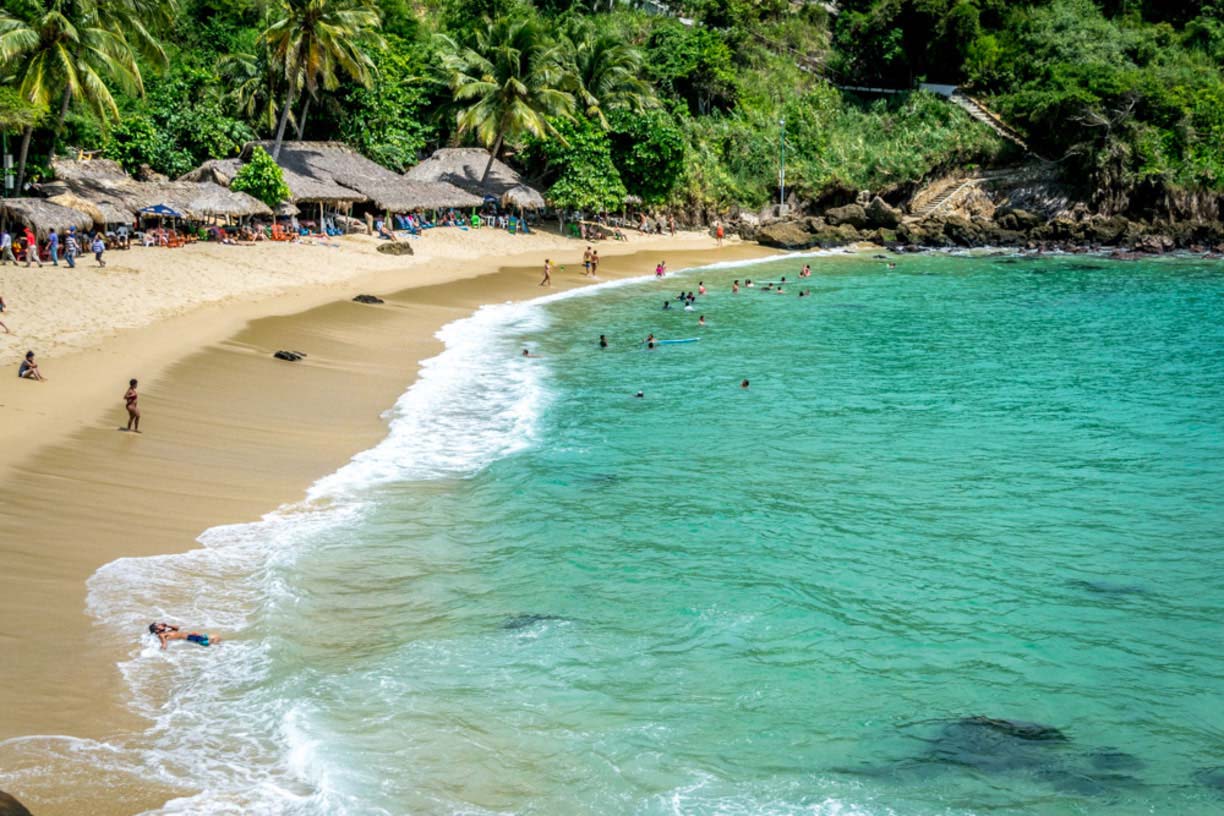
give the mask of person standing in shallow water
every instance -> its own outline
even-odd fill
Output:
[[[129,381],[129,387],[125,393],[124,398],[125,405],[128,415],[128,420],[127,427],[123,430],[140,433],[139,426],[141,415],[138,404],[137,379],[134,378]]]

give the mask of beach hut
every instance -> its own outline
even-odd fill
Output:
[[[39,198],[0,198],[0,224],[10,229],[20,226],[28,226],[33,229],[39,240],[45,240],[50,229],[54,228],[59,232],[65,232],[69,226],[87,232],[93,225],[93,219],[86,213]]]
[[[404,174],[409,180],[424,182],[445,182],[479,196],[490,195],[498,199],[510,194],[514,206],[529,209],[542,209],[545,204],[543,196],[524,182],[518,173],[505,163],[495,159],[483,184],[481,180],[489,161],[489,152],[478,148],[442,148]]]

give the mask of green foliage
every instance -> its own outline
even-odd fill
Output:
[[[237,173],[231,183],[231,189],[245,192],[262,201],[271,208],[290,197],[290,191],[284,180],[282,169],[262,147],[257,146],[253,149],[250,159]]]
[[[628,192],[639,197],[647,204],[661,204],[666,202],[677,186],[684,169],[685,136],[671,115],[660,109],[640,111],[621,110],[613,113],[609,132],[612,159]]]
[[[47,114],[47,106],[32,103],[23,98],[15,88],[0,86],[0,132],[17,132],[26,127],[33,127],[39,124]]]
[[[627,192],[611,156],[611,146],[607,135],[597,122],[584,118],[555,120],[553,126],[562,139],[544,139],[533,141],[532,148],[538,151],[549,173],[555,174],[555,179],[548,188],[547,197],[556,207],[594,212],[599,212],[619,209]]]
[[[660,90],[685,102],[691,114],[704,115],[716,110],[725,110],[734,106],[737,95],[737,85],[731,50],[719,34],[708,29],[687,27],[673,21],[666,21],[655,28],[647,44],[647,73]]]
[[[347,93],[339,120],[340,136],[365,155],[385,166],[401,171],[414,165],[427,144],[436,136],[436,126],[431,122],[430,111],[433,101],[427,76],[431,56],[424,48],[390,37],[387,49],[375,57],[376,73],[370,88],[355,87]]]

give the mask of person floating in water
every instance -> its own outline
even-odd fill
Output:
[[[652,332],[643,342],[646,344],[649,349],[655,348],[656,341],[655,337]]]
[[[605,335],[601,334],[599,338],[599,344],[600,348],[608,348],[608,342]]]
[[[663,303],[663,310],[670,310],[670,301],[665,300]]]
[[[640,390],[639,391],[635,393],[634,397],[637,398],[644,398],[644,392]]]
[[[156,623],[149,624],[149,632],[157,636],[160,642],[162,651],[166,649],[169,641],[176,640],[183,640],[201,645],[206,647],[212,645],[221,643],[222,639],[206,633],[193,632],[185,633],[181,632],[179,627],[164,623]]]
[[[698,326],[703,328],[706,324],[706,322],[703,314],[699,317]]]
[[[754,286],[753,281],[750,279],[746,279],[745,286],[747,288],[753,288]]]
[[[134,378],[129,381],[129,387],[124,395],[125,408],[128,414],[128,422],[127,427],[123,430],[140,433],[139,426],[141,414],[138,404],[137,384],[138,380]]]
[[[750,380],[746,378],[742,380],[740,385],[741,389],[748,389],[750,384]]]
[[[530,353],[529,349],[524,348],[521,355],[525,358],[533,358],[537,356]]]

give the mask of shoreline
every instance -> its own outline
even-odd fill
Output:
[[[0,580],[1,638],[10,659],[0,671],[0,692],[6,701],[0,741],[28,734],[71,734],[74,738],[111,739],[139,734],[145,723],[128,709],[116,663],[130,653],[131,641],[119,642],[85,613],[86,578],[120,557],[177,553],[196,548],[202,531],[221,524],[251,521],[303,498],[307,488],[386,436],[385,410],[415,381],[421,362],[441,350],[436,331],[488,303],[527,300],[550,293],[537,287],[543,254],[559,254],[550,248],[511,256],[444,262],[420,280],[404,281],[401,270],[350,277],[341,282],[235,304],[221,303],[105,339],[99,348],[43,363],[52,382],[0,384],[0,413],[11,417],[0,437],[6,453],[0,483],[7,500],[0,514],[0,533],[7,570]],[[717,250],[712,238],[688,235],[604,246],[599,282],[648,275],[652,256],[662,251],[674,268],[776,255],[769,249],[735,242]],[[29,787],[9,783],[9,789],[40,814],[78,812],[88,790],[69,791],[36,775]],[[124,415],[114,384],[138,364],[146,434],[115,433]],[[133,812],[162,804],[169,791],[151,784],[108,812]],[[553,293],[585,286],[580,261],[554,276]],[[6,397],[16,385],[54,405],[23,411]],[[270,358],[276,348],[298,348],[311,356],[295,365]],[[387,303],[370,306],[347,300],[360,291],[378,295]],[[23,747],[20,740],[0,744],[0,757],[20,757]],[[572,241],[570,253],[581,254],[583,243]],[[173,609],[154,613],[179,618]]]

